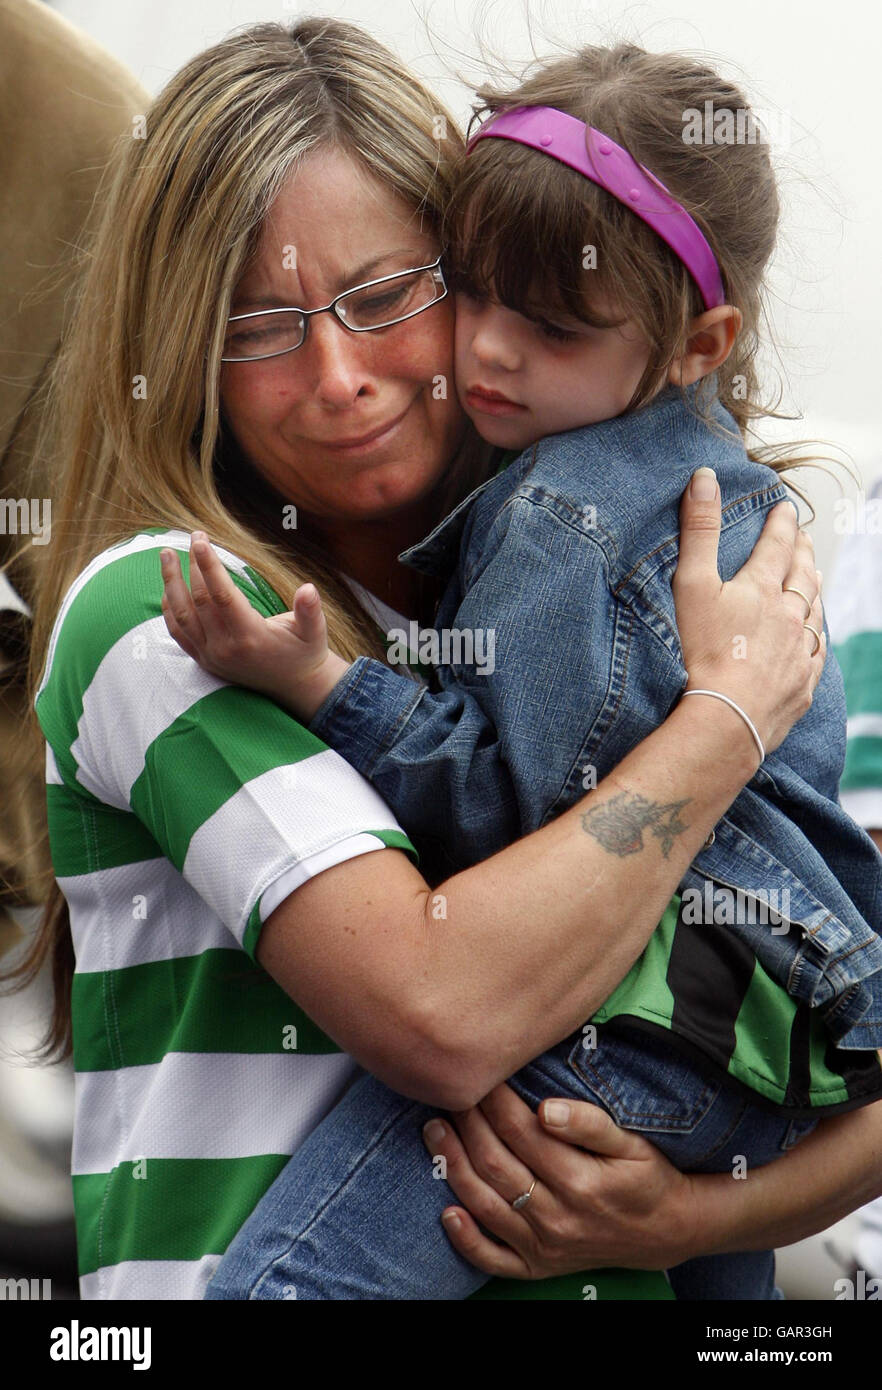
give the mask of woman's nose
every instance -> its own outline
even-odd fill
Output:
[[[318,315],[309,322],[306,341],[296,355],[306,354],[310,361],[318,397],[328,405],[342,407],[349,405],[370,385],[370,375],[363,366],[364,345],[362,339],[370,335],[354,334],[342,325],[333,314]]]

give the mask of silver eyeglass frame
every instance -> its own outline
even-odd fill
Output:
[[[296,312],[303,317],[303,337],[298,345],[274,352],[251,357],[220,357],[222,362],[241,363],[265,360],[296,351],[303,347],[307,339],[310,316],[331,311],[339,323],[351,333],[367,333],[390,327],[418,315],[447,297],[449,290],[441,264],[443,252],[432,263],[399,271],[350,287],[324,306],[310,310],[292,305],[231,316],[227,320],[227,324],[275,314]],[[354,326],[343,318],[336,307],[341,301],[362,290],[411,274],[415,274],[428,270],[435,271],[440,279],[442,293],[426,304],[406,314],[382,324],[363,327]]]

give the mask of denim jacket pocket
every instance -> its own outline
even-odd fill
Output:
[[[608,1025],[599,1029],[595,1047],[585,1047],[586,1037],[580,1036],[568,1057],[568,1064],[588,1098],[603,1106],[620,1127],[658,1133],[690,1133],[705,1117],[720,1093],[721,1082],[708,1080],[698,1075],[693,1065],[676,1050],[655,1035]]]

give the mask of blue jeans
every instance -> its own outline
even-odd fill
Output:
[[[206,1299],[389,1300],[457,1300],[466,1298],[488,1279],[459,1256],[446,1239],[439,1214],[456,1199],[422,1142],[421,1128],[438,1111],[400,1096],[369,1075],[359,1079],[292,1157],[228,1248],[206,1292]],[[608,1024],[590,1051],[579,1032],[518,1072],[509,1084],[534,1110],[545,1097],[566,1097],[598,1103],[623,1127],[640,1131],[683,1171],[742,1173],[776,1159],[814,1127],[815,1119],[790,1120],[783,1114],[761,1109],[729,1084],[706,1080],[679,1052],[655,1037]],[[773,1251],[696,1258],[668,1272],[675,1294],[684,1299],[770,1299],[775,1297]]]

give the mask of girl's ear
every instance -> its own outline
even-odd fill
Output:
[[[691,323],[685,353],[674,360],[669,369],[668,380],[672,385],[687,386],[715,371],[728,358],[742,325],[742,315],[739,309],[731,305],[721,305],[694,318]]]

